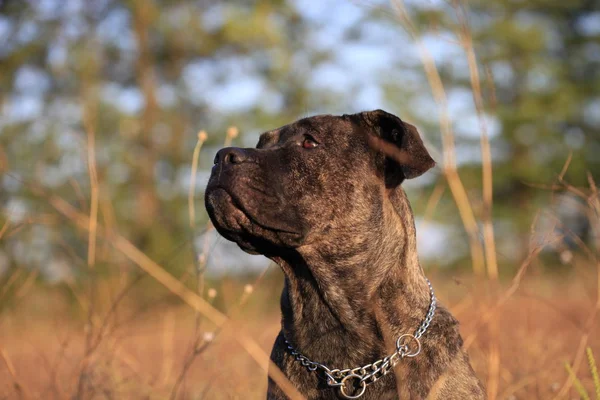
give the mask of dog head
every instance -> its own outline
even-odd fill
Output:
[[[341,116],[321,115],[303,119],[277,129],[262,134],[256,148],[224,148],[217,153],[209,182],[205,194],[205,203],[210,217],[219,233],[249,253],[273,255],[282,250],[317,243],[324,238],[334,241],[338,232],[362,228],[376,217],[387,193],[396,189],[404,180],[420,176],[435,164],[429,155],[415,127],[382,110]]]

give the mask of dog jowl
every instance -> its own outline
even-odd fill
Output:
[[[400,349],[396,345],[396,338],[416,331],[426,318],[432,298],[417,256],[414,221],[410,205],[401,185],[404,180],[418,177],[435,165],[415,128],[383,110],[341,116],[323,115],[307,118],[262,134],[256,148],[225,148],[218,152],[205,195],[206,208],[219,234],[239,245],[246,252],[265,255],[279,264],[285,275],[285,285],[281,296],[282,328],[271,353],[272,360],[305,397],[321,399],[360,395],[364,398],[429,398],[450,399],[483,398],[483,391],[469,364],[458,330],[457,322],[444,307],[438,305],[427,331],[420,340],[421,351],[418,356],[405,358],[373,379],[363,379],[364,375],[347,377],[345,390],[339,390],[339,380],[328,377],[323,368],[311,371],[296,360],[297,353],[330,369],[350,369],[370,364]],[[270,381],[267,398],[287,398],[277,385]]]

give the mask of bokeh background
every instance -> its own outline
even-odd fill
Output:
[[[418,242],[422,263],[444,302],[459,317],[472,361],[491,398],[578,398],[600,389],[588,364],[598,352],[600,201],[596,187],[600,173],[600,5],[596,0],[400,1],[323,0],[227,1],[0,0],[0,398],[262,398],[266,386],[265,357],[237,341],[234,332],[245,331],[267,355],[277,331],[281,272],[264,257],[246,255],[211,229],[203,204],[203,193],[215,152],[224,145],[255,146],[260,133],[313,114],[341,114],[381,108],[417,125],[438,166],[423,177],[404,184],[417,216]]]

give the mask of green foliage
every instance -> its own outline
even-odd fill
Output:
[[[596,366],[596,362],[592,351],[589,346],[586,350],[586,354],[589,366],[590,372],[592,376],[596,397],[597,400],[600,400],[600,379],[598,375],[598,371]],[[573,382],[575,388],[579,394],[582,400],[590,400],[590,396],[587,391],[580,379],[576,376],[572,368],[569,363],[565,363],[565,367],[569,375]]]
[[[486,112],[498,121],[498,134],[491,138],[494,161],[494,224],[510,227],[512,238],[498,236],[499,240],[518,250],[508,261],[520,260],[526,254],[532,217],[543,205],[547,206],[553,195],[548,190],[540,190],[538,184],[550,184],[555,181],[570,154],[573,158],[564,179],[576,186],[588,186],[587,172],[597,179],[600,173],[600,121],[597,117],[599,105],[597,94],[600,89],[600,59],[591,55],[599,51],[600,32],[598,28],[597,5],[594,1],[563,2],[554,0],[522,1],[501,0],[493,2],[475,1],[468,3],[468,33],[472,36],[478,61]],[[446,37],[459,41],[458,33],[462,27],[455,8],[448,3],[442,13],[436,12],[436,19],[425,17],[417,18],[421,32],[441,38]],[[472,90],[463,52],[457,44],[456,57],[440,62],[439,68],[443,71],[447,92],[459,89]],[[481,188],[479,161],[462,164],[460,172],[469,188]],[[578,236],[585,237],[589,232],[586,224],[569,226]],[[458,149],[467,142],[461,138],[465,131],[458,120],[456,126]],[[481,197],[477,192],[471,192],[472,201],[477,204]],[[431,11],[427,10],[417,14],[427,16]]]
[[[595,358],[592,351],[591,347],[586,348],[586,353],[591,374],[592,374],[593,381],[597,400],[600,400],[600,378],[597,367]]]
[[[579,379],[575,374],[571,367],[567,362],[565,366],[569,375],[573,381],[573,383],[582,400],[590,400],[589,394],[587,392],[583,385]]]

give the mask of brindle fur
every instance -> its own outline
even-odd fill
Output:
[[[424,318],[430,302],[428,288],[417,255],[415,225],[409,201],[400,184],[406,179],[420,176],[434,165],[415,128],[390,113],[376,111],[340,116],[322,115],[303,119],[261,135],[256,149],[225,148],[218,152],[206,193],[206,207],[217,231],[249,253],[263,254],[277,263],[285,274],[285,285],[281,296],[282,328],[273,347],[271,358],[303,395],[311,399],[339,399],[339,390],[327,386],[322,374],[309,371],[291,356],[284,343],[284,336],[305,356],[333,368],[352,368],[373,362],[393,352],[395,338],[404,333],[414,333]],[[483,399],[484,392],[470,365],[459,333],[457,320],[439,304],[432,324],[421,340],[423,349],[419,356],[401,361],[392,372],[367,388],[363,399]],[[270,379],[267,399],[284,399],[286,394]],[[319,142],[317,147],[307,149],[301,145],[307,136]]]

